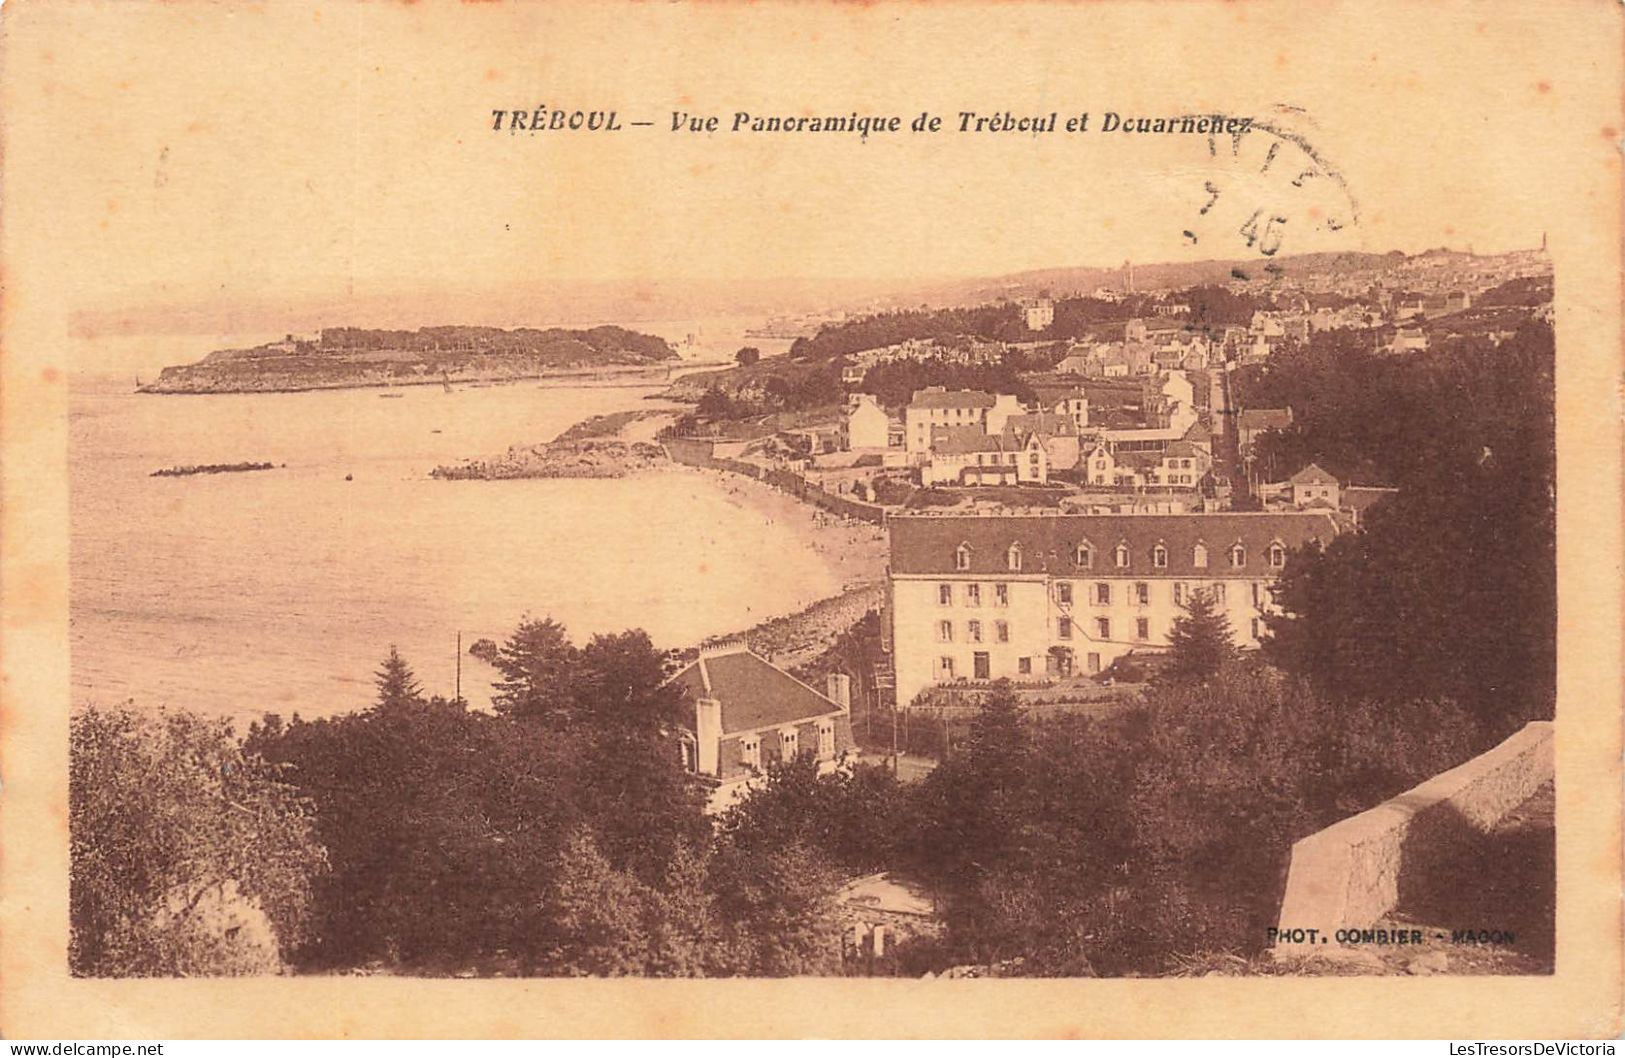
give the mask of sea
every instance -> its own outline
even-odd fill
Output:
[[[513,444],[547,441],[586,416],[667,405],[650,399],[660,388],[516,384],[181,396],[137,394],[130,375],[80,370],[70,387],[71,667],[74,705],[133,703],[137,708],[181,708],[245,723],[266,713],[319,717],[363,708],[373,699],[373,674],[392,645],[402,653],[430,694],[462,693],[475,707],[488,706],[495,671],[466,652],[480,637],[502,642],[526,616],[554,618],[580,643],[596,633],[643,628],[659,647],[685,646],[791,612],[840,590],[841,577],[810,549],[801,529],[762,511],[717,475],[676,468],[609,480],[440,481],[428,477],[435,465],[500,454]],[[161,467],[270,461],[271,470],[173,477],[151,477]]]

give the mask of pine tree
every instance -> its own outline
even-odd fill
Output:
[[[400,656],[396,647],[391,645],[389,653],[382,666],[373,676],[378,690],[378,704],[383,707],[396,707],[422,699],[422,688],[404,659]]]
[[[1169,633],[1170,663],[1167,672],[1172,679],[1197,681],[1210,679],[1236,654],[1232,631],[1227,616],[1218,607],[1211,592],[1196,590],[1191,592],[1185,614],[1174,621]]]
[[[574,693],[574,679],[579,653],[570,641],[563,626],[549,619],[538,620],[527,617],[499,650],[495,664],[503,677],[495,683],[493,704],[500,713],[515,718],[543,718],[562,719],[569,711]]]

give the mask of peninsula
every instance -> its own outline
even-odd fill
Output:
[[[268,392],[441,383],[506,382],[524,379],[605,374],[642,376],[662,373],[679,356],[664,339],[614,326],[602,326],[584,330],[439,326],[409,331],[331,327],[309,336],[287,335],[284,340],[249,348],[216,350],[194,364],[165,367],[156,380],[139,387],[141,392],[167,394]]]

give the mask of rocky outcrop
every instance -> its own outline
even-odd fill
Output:
[[[432,477],[447,480],[498,480],[536,478],[617,478],[663,466],[669,461],[660,445],[614,441],[574,441],[535,445],[512,446],[503,456],[488,460],[473,460],[457,465],[441,465],[430,472]]]

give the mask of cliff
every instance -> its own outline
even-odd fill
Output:
[[[295,337],[246,349],[217,350],[194,364],[165,367],[156,380],[140,388],[144,393],[266,392],[450,382],[505,381],[606,370],[620,372],[663,367],[678,356],[664,339],[611,326],[585,330],[467,327],[451,326],[406,331],[329,328],[314,337]]]

